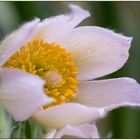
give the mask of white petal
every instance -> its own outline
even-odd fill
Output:
[[[75,100],[75,102],[78,102],[88,106],[99,107],[107,109],[109,111],[115,108],[117,108],[123,106],[140,106],[140,85],[134,80],[130,78],[116,78],[118,79],[102,80],[98,80],[85,82],[81,82],[79,85],[79,90]]]
[[[47,137],[47,139],[50,138],[55,138],[55,135],[57,131],[56,129],[51,129],[46,133],[48,134],[44,134],[46,135],[42,138],[46,139]]]
[[[12,115],[16,121],[21,121],[26,119],[39,109],[39,107],[43,105],[51,102],[52,100],[45,95],[43,89],[44,84],[44,80],[35,75],[30,74],[20,70],[15,69],[11,69],[1,68],[0,71],[0,105]]]
[[[38,38],[42,38],[42,37],[48,42],[57,42],[57,39],[58,41],[60,37],[61,38],[72,29],[76,26],[82,21],[86,18],[90,16],[89,12],[76,5],[69,5],[69,6],[71,10],[71,12],[67,14],[64,15],[60,15],[55,17],[48,18],[41,22],[38,26],[35,33],[34,38],[34,39]]]
[[[104,110],[100,109],[87,107],[79,104],[73,103],[67,103],[59,105],[52,107],[51,107],[45,110],[36,112],[33,116],[33,118],[45,128],[61,128],[65,126],[67,124],[73,125],[77,125],[79,124],[88,122],[93,121],[99,118],[104,116]]]
[[[91,124],[80,124],[82,125],[73,126],[67,125],[63,128],[58,131],[53,138],[63,138],[61,137],[66,138],[99,138],[99,137],[98,131],[95,125]]]
[[[132,38],[128,38],[122,35],[113,32],[113,31],[106,29],[94,26],[90,26],[92,27],[80,27],[75,29],[65,36],[59,43],[70,52],[72,56],[79,71],[79,79],[82,80],[87,80],[92,79],[103,76],[107,74],[109,74],[121,68],[127,60],[128,58],[128,50],[129,50]]]
[[[27,42],[31,37],[33,34],[35,30],[35,28],[39,22],[39,19],[37,18],[34,20],[26,23],[17,30],[14,32],[8,35],[0,44],[0,66],[2,66],[9,58],[10,57],[14,54],[14,52],[18,50],[24,43],[28,43]]]

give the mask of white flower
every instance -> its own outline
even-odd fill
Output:
[[[99,137],[96,127],[94,123],[97,119],[103,117],[108,111],[121,106],[140,106],[140,88],[138,83],[134,80],[130,78],[121,78],[106,80],[100,80],[88,81],[114,72],[123,66],[127,60],[129,55],[128,52],[131,44],[132,38],[115,33],[113,31],[99,27],[93,26],[76,27],[81,21],[90,16],[89,12],[82,9],[75,5],[70,5],[71,11],[69,14],[54,17],[46,19],[40,22],[38,18],[25,24],[17,30],[9,35],[1,42],[0,47],[0,105],[8,111],[13,116],[16,121],[22,121],[32,116],[36,120],[46,128],[50,130],[46,137],[51,137],[58,138],[66,135],[85,138],[92,138]],[[88,123],[93,122],[93,125]]]

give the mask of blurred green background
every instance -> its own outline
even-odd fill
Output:
[[[15,29],[20,26],[20,24],[26,21],[33,19],[34,17],[38,17],[42,19],[59,14],[66,12],[68,12],[68,7],[67,7],[69,3],[73,3],[77,4],[90,11],[91,17],[80,24],[82,25],[95,25],[100,26],[111,29],[115,31],[134,38],[133,41],[129,59],[127,63],[123,68],[116,72],[110,75],[105,77],[106,78],[118,77],[122,77],[126,76],[135,78],[139,83],[140,81],[140,22],[140,2],[120,2],[122,1],[114,2],[55,2],[49,2],[42,2],[0,2],[0,39],[2,39],[6,34],[11,32]],[[124,107],[123,108],[117,109],[113,111],[103,120],[101,120],[97,123],[102,137],[107,138],[140,138],[140,109],[135,109]],[[42,132],[41,128],[29,120],[29,121],[21,123],[17,123],[13,121],[11,117],[0,108],[0,138],[40,138]]]

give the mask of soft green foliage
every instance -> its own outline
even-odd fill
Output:
[[[9,117],[9,113],[8,115],[1,107],[0,109],[0,138],[10,138],[12,127],[12,120],[10,116]]]
[[[43,130],[38,124],[31,120],[27,120],[29,121],[21,122],[14,122],[14,123],[13,127],[14,126],[12,130],[12,133],[11,138],[19,138],[17,139],[22,138],[42,138],[43,136]]]

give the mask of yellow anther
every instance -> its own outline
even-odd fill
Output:
[[[59,45],[55,43],[50,43],[44,42],[41,38],[40,40],[36,40],[32,42],[30,42],[24,46],[19,50],[8,60],[4,66],[4,67],[13,68],[18,68],[34,74],[38,75],[46,81],[44,88],[45,93],[49,96],[54,98],[54,102],[50,104],[43,107],[44,108],[46,108],[59,104],[69,101],[72,97],[74,97],[76,92],[78,81],[76,78],[77,74],[77,69],[74,65],[74,63],[69,53],[63,48]]]

